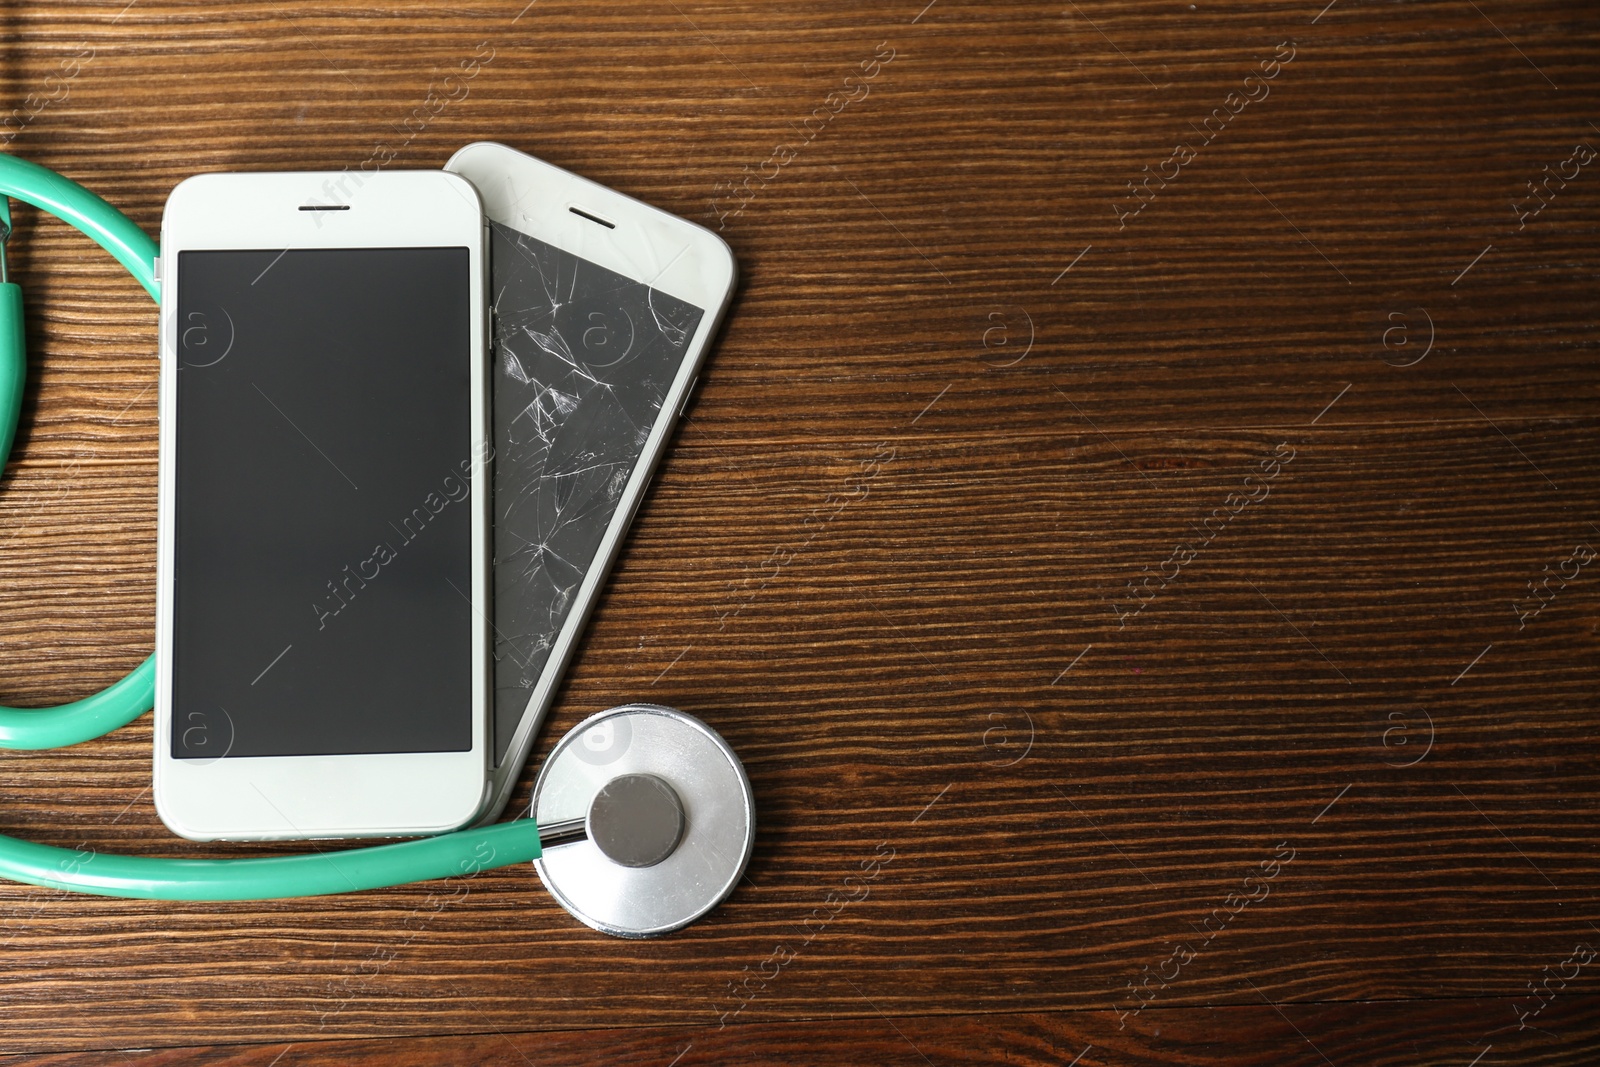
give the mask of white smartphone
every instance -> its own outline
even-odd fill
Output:
[[[708,230],[501,144],[482,142],[463,147],[445,166],[479,188],[489,223],[494,457],[494,694],[490,786],[478,822],[494,819],[504,809],[589,615],[691,391],[734,289],[737,268],[729,246]],[[585,757],[601,762],[621,754],[590,750]]]
[[[461,827],[481,809],[487,774],[490,644],[488,424],[484,220],[475,187],[454,174],[419,172],[209,174],[182,181],[166,203],[161,238],[158,567],[154,779],[156,809],[171,830],[196,841],[425,835]]]

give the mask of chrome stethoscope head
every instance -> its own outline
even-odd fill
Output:
[[[715,908],[738,884],[753,851],[755,828],[753,792],[742,765],[727,743],[705,723],[676,709],[650,704],[629,704],[590,716],[561,739],[540,771],[534,788],[531,815],[540,827],[545,852],[533,863],[543,884],[567,911],[594,929],[621,937],[647,938],[679,929]]]

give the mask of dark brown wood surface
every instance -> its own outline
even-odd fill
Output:
[[[686,422],[662,467],[535,758],[583,715],[638,698],[677,705],[711,722],[742,754],[758,795],[760,831],[749,877],[723,908],[678,936],[642,943],[608,939],[571,921],[525,867],[383,892],[264,905],[131,903],[0,885],[0,1048],[21,1064],[335,1063],[1416,1064],[1590,1064],[1600,1059],[1600,741],[1600,426],[1600,18],[1592,4],[1477,0],[1196,5],[1148,0],[891,3],[178,4],[114,2],[0,11],[0,124],[10,149],[90,185],[154,233],[172,185],[198,171],[354,168],[385,146],[394,167],[437,167],[468,141],[498,139],[717,229],[735,248],[745,280]],[[32,360],[23,427],[0,492],[0,701],[26,707],[89,694],[134,666],[152,649],[156,447],[154,306],[107,256],[61,224],[19,207],[9,269],[28,295]],[[259,848],[186,845],[165,832],[149,801],[149,717],[97,742],[0,759],[0,832],[56,844],[152,855],[237,855]],[[476,54],[475,77],[443,83]]]

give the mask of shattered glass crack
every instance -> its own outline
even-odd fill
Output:
[[[597,552],[681,364],[685,345],[704,315],[701,309],[507,227],[492,223],[495,463],[495,706],[497,763],[504,754]]]

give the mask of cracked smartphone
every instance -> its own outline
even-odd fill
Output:
[[[488,230],[493,444],[493,704],[489,786],[476,822],[491,822],[503,811],[612,564],[695,383],[703,358],[727,308],[737,277],[730,248],[711,231],[502,145],[480,141],[458,151],[444,168],[470,180],[482,196]]]

